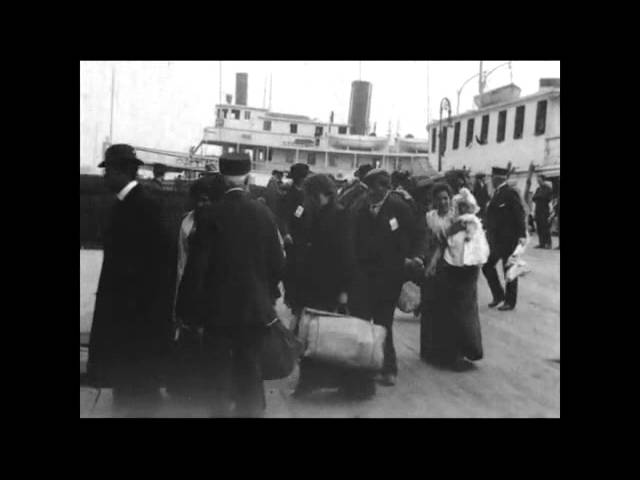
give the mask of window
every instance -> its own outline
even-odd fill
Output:
[[[222,113],[221,109],[217,109],[217,113],[216,118],[218,119],[222,118]]]
[[[316,126],[315,129],[315,136],[317,137],[322,136],[323,132],[323,127],[321,126]]]
[[[436,151],[436,147],[437,129],[435,128],[432,129],[431,142],[431,151],[432,153]]]
[[[498,125],[496,141],[499,143],[504,141],[505,137],[506,123],[507,110],[504,110],[499,112],[498,121]]]
[[[240,110],[234,109],[231,112],[234,118],[238,120],[240,119]]]
[[[244,118],[247,120],[251,118],[251,112],[249,111],[245,111],[244,114]]]
[[[290,133],[295,134],[297,133],[298,125],[296,124],[290,124]]]
[[[294,161],[295,156],[295,152],[290,150],[287,150],[286,153],[286,163],[293,163]]]
[[[347,134],[347,127],[345,126],[339,126],[338,129],[338,134]]]
[[[333,154],[329,154],[328,161],[329,159],[329,166],[334,167],[337,165],[336,158],[337,157]]]
[[[483,145],[487,143],[488,136],[489,122],[489,115],[488,114],[482,116],[481,130],[480,135],[480,141],[479,143]]]
[[[535,135],[541,135],[545,133],[546,125],[547,104],[547,100],[537,102],[536,116],[535,129]]]
[[[514,139],[518,139],[522,138],[524,124],[525,106],[524,105],[516,107],[516,113],[514,131]]]
[[[454,132],[453,147],[451,147],[455,150],[458,149],[459,145],[460,129],[461,122],[459,121],[455,123],[454,128]]]
[[[447,127],[445,126],[446,127],[442,127],[442,136],[440,144],[440,151],[443,156],[444,154],[446,149],[447,141]]]
[[[271,120],[264,120],[263,126],[263,130],[266,131],[271,131]]]
[[[228,109],[222,109],[223,114],[223,118],[225,118],[225,120],[228,116]]]
[[[473,141],[474,131],[474,118],[470,118],[467,122],[466,141],[465,145],[469,146],[471,145]]]
[[[307,160],[307,164],[310,165],[315,165],[316,163],[316,153],[314,152],[309,152],[308,155]]]

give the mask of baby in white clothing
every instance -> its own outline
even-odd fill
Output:
[[[454,266],[477,266],[482,265],[487,262],[489,255],[489,247],[482,226],[481,220],[475,215],[479,210],[475,199],[471,193],[467,188],[461,188],[459,193],[453,197],[452,201],[455,214],[455,221],[462,222],[466,228],[448,237],[448,246],[445,252],[444,258],[447,263]]]

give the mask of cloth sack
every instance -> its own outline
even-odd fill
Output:
[[[412,313],[419,307],[421,300],[421,296],[420,287],[413,282],[409,281],[404,283],[397,303],[398,308],[402,311],[406,313]]]
[[[305,308],[301,314],[299,330],[299,336],[304,346],[304,357],[357,370],[378,371],[383,368],[384,352],[383,347],[387,332],[385,328],[362,319],[351,316]]]
[[[266,326],[268,330],[263,339],[261,354],[262,374],[263,380],[274,380],[288,377],[292,372],[298,359],[302,352],[302,342],[278,319],[276,319]]]

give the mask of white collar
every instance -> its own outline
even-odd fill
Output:
[[[500,189],[504,186],[507,185],[508,182],[505,180],[504,182],[497,187],[496,191]]]
[[[240,187],[235,187],[230,189],[225,192],[226,194],[231,192],[234,191],[239,191],[243,192],[245,191],[244,188]]]
[[[120,201],[124,201],[124,200],[128,194],[134,187],[138,185],[138,181],[133,180],[127,184],[117,195],[117,196]]]

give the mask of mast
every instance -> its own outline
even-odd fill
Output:
[[[219,61],[219,104],[222,104],[222,61]]]
[[[483,73],[483,63],[481,60],[479,63],[479,94],[482,95],[483,93],[484,88]]]
[[[430,76],[429,65],[429,61],[427,61],[427,129],[428,131],[428,126],[430,123]]]
[[[269,104],[268,109],[271,110],[272,106],[272,74],[270,74],[270,80],[269,97]]]
[[[111,94],[111,99],[110,122],[110,127],[109,142],[113,144],[113,120],[114,102],[115,80],[115,66],[112,66],[112,71]]]

